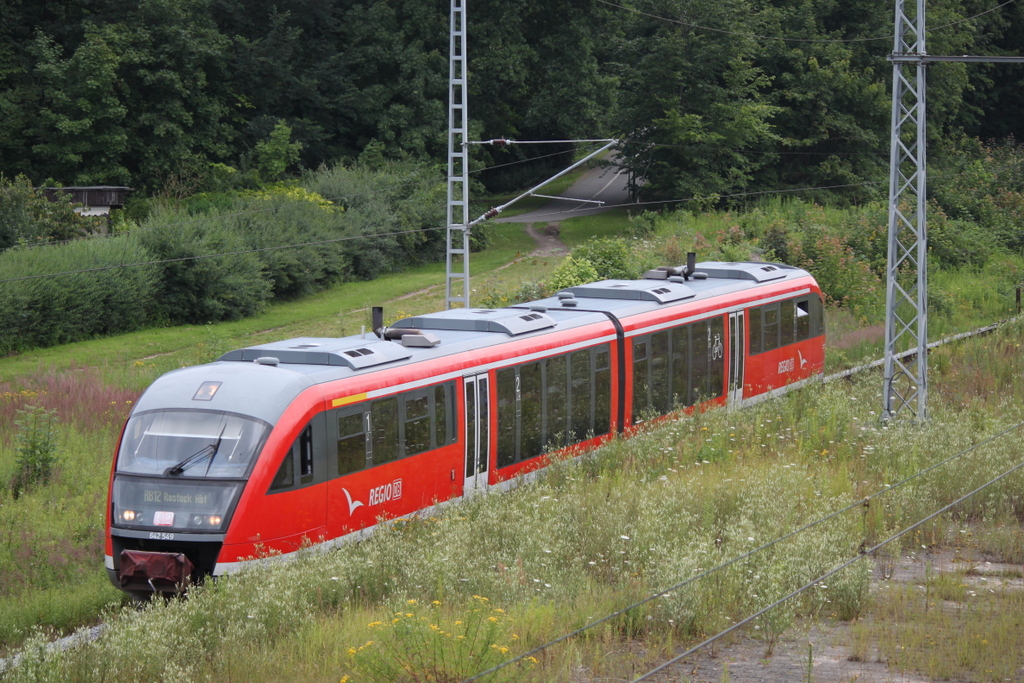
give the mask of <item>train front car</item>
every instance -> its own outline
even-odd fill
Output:
[[[216,363],[174,371],[159,378],[138,400],[124,429],[113,467],[110,482],[105,562],[109,577],[116,587],[135,595],[176,591],[213,573],[237,504],[274,425],[289,403],[313,382],[298,373],[282,373],[254,364]]]

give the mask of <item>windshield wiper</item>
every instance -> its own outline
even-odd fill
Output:
[[[222,429],[220,434],[214,444],[209,444],[180,462],[164,471],[164,476],[176,476],[181,474],[185,469],[207,457],[209,458],[211,465],[213,459],[216,455],[220,446],[226,426],[226,424]]]

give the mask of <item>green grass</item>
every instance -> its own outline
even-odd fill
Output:
[[[567,219],[561,222],[560,238],[568,247],[572,248],[584,243],[591,238],[601,238],[622,235],[628,227],[628,221],[629,209],[618,208],[594,215]]]
[[[40,680],[93,680],[97,676],[144,679],[193,674],[197,677],[287,679],[294,673],[333,680],[351,672],[373,681],[368,672],[394,652],[356,661],[347,651],[396,634],[368,624],[389,623],[403,600],[442,601],[440,616],[452,625],[479,594],[509,615],[516,629],[488,643],[515,653],[686,576],[768,534],[779,534],[809,516],[882,487],[1020,416],[1022,367],[1018,324],[991,337],[944,348],[933,356],[933,423],[926,429],[877,427],[879,379],[874,375],[845,386],[811,390],[740,413],[714,412],[610,445],[578,467],[556,466],[541,483],[510,494],[467,502],[428,522],[404,525],[364,543],[276,570],[239,577],[197,591],[189,601],[119,614],[112,636],[63,659],[25,668]],[[33,622],[61,630],[89,622],[121,598],[105,581],[97,543],[110,455],[128,400],[110,387],[138,392],[163,371],[212,359],[229,349],[288,337],[351,334],[368,322],[367,306],[387,303],[387,319],[442,308],[443,264],[434,264],[366,283],[348,283],[301,301],[277,305],[255,318],[217,325],[151,330],[0,359],[0,408],[33,401],[58,410],[63,420],[60,472],[54,483],[15,502],[0,491],[0,532],[8,543],[0,549],[0,573],[7,587],[0,615],[0,643],[17,644]],[[579,665],[605,677],[627,677],[678,644],[713,630],[837,555],[886,532],[978,483],[1015,454],[997,448],[944,470],[944,475],[892,496],[855,523],[845,522],[792,546],[793,563],[776,554],[638,612],[556,650],[516,673],[515,680],[569,680]],[[639,255],[656,263],[682,263],[688,250],[699,249],[701,258],[732,258],[753,248],[733,216],[660,221],[656,237],[636,244]],[[545,278],[560,259],[527,257],[534,245],[519,225],[498,225],[489,251],[472,255],[474,297]],[[956,330],[1004,310],[1001,274],[984,272],[936,275],[933,281],[948,297],[935,322]],[[1019,524],[1016,488],[1009,482],[959,510],[957,519],[992,525],[988,551],[1008,557],[1024,556],[1022,537],[1005,530]],[[813,596],[760,621],[766,645],[801,615],[859,613],[867,606],[863,575],[853,572],[826,595]],[[829,309],[829,356],[846,365],[881,349],[875,329],[848,309]],[[628,222],[624,210],[563,222],[562,239],[572,246],[592,237],[619,234]],[[0,443],[0,481],[9,479],[14,456],[9,431]],[[915,541],[940,542],[950,519],[931,525]],[[153,643],[153,652],[139,656],[138,642]],[[51,567],[53,555],[72,560]]]
[[[955,362],[937,367],[932,390],[932,421],[926,426],[878,426],[878,376],[809,389],[739,412],[714,411],[616,440],[579,463],[554,463],[540,480],[505,494],[476,497],[431,517],[381,529],[372,539],[329,553],[314,553],[287,565],[256,569],[197,590],[188,600],[117,613],[103,639],[59,657],[31,653],[27,668],[12,673],[12,680],[208,679],[323,680],[390,681],[404,667],[444,670],[456,681],[495,653],[511,656],[724,561],[903,478],[1024,417],[1024,359],[1003,352],[1016,347],[1020,325],[944,351],[955,358],[997,358],[1006,367],[965,384],[970,397],[953,392]],[[992,477],[1020,459],[1015,439],[1002,439],[842,516],[615,620],[514,669],[496,680],[569,681],[583,668],[592,677],[623,678],[639,673],[676,647],[713,633],[806,581]],[[868,628],[863,642],[921,650],[930,636],[943,648],[981,632],[994,647],[949,668],[940,662],[887,654],[903,668],[943,676],[966,671],[985,681],[1018,665],[1019,649],[1007,645],[1019,631],[1019,599],[1010,594],[979,605],[977,615],[944,626],[917,604],[916,589],[877,601],[868,593],[869,562],[863,562],[756,623],[765,649],[799,619],[844,619],[879,613],[879,634]],[[903,548],[936,547],[966,529],[997,519],[1018,525],[1019,477],[1006,480],[906,538]],[[961,577],[931,577],[928,594],[936,601],[959,599]],[[1019,552],[1019,541],[989,543],[987,551]],[[481,604],[494,627],[478,624]],[[456,642],[460,634],[475,641],[468,650]]]

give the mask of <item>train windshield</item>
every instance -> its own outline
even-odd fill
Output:
[[[171,477],[230,478],[244,478],[252,462],[262,446],[270,427],[262,421],[224,412],[184,410],[167,410],[142,413],[132,417],[127,424],[119,452],[117,467],[118,473],[158,475]]]

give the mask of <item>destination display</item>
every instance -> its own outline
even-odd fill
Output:
[[[114,486],[116,504],[114,508],[114,525],[123,528],[158,528],[164,531],[174,530],[194,532],[201,531],[222,531],[242,487],[242,482],[171,481],[164,479],[143,479],[115,477]]]

